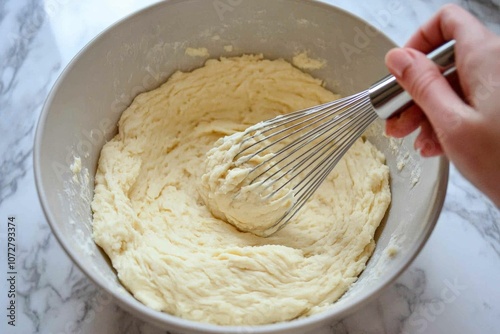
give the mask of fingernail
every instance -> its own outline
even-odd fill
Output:
[[[421,141],[418,140],[418,137],[414,142],[414,148],[415,150],[420,152],[421,148],[422,150],[422,145]]]
[[[429,139],[425,139],[427,140],[423,140],[418,144],[419,148],[420,155],[423,157],[430,157],[436,149],[436,143]]]
[[[419,154],[423,156],[423,152],[425,152],[426,148],[426,140],[424,140],[421,138],[417,136],[417,137],[414,142],[414,148]]]
[[[409,54],[407,50],[400,48],[395,48],[397,49],[390,50],[387,54],[385,58],[386,64],[390,71],[397,77],[401,77],[406,69],[412,64],[413,60]]]

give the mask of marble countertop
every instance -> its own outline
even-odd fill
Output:
[[[0,333],[165,333],[124,311],[114,304],[111,298],[92,283],[75,267],[54,238],[40,206],[35,187],[32,161],[34,130],[44,101],[53,83],[71,58],[90,40],[112,23],[154,1],[150,0],[91,0],[87,1],[65,0],[1,0],[0,5],[0,209],[0,260],[2,271],[0,282]],[[500,212],[493,204],[472,186],[452,167],[445,204],[437,225],[426,245],[414,262],[380,297],[352,315],[324,329],[322,333],[500,333]],[[445,2],[441,0],[400,1],[396,0],[359,1],[339,0],[331,2],[367,20],[379,28],[400,45]],[[15,328],[7,324],[7,293],[9,289],[6,246],[7,234],[7,219],[15,215],[17,226],[17,315]],[[454,0],[475,14],[495,32],[500,33],[500,2],[496,0]],[[402,6],[397,15],[390,13],[393,4]],[[454,297],[443,299],[451,290]]]

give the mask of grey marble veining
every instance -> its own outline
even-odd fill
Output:
[[[46,35],[44,29],[45,16],[42,4],[38,1],[27,2],[21,1],[2,2],[0,26],[3,41],[0,47],[0,107],[2,118],[0,125],[0,132],[2,136],[0,143],[0,170],[2,177],[0,181],[0,206],[6,198],[16,193],[19,180],[31,172],[32,164],[31,160],[34,129],[40,111],[54,77],[60,67],[57,58],[57,54],[53,54],[50,38],[44,38],[43,43],[39,40],[40,33]]]
[[[500,19],[498,13],[500,9],[500,1],[496,0],[464,0],[461,4],[464,8],[468,9],[470,12],[486,21],[488,27],[497,33],[500,31],[500,27],[497,25]]]
[[[125,15],[144,7],[147,3],[137,0],[120,1],[114,0],[81,2],[74,0],[2,0],[0,4],[0,189],[0,237],[2,248],[6,233],[4,221],[8,215],[15,215],[18,222],[17,261],[18,272],[17,295],[18,314],[16,328],[8,326],[1,312],[0,333],[166,333],[120,309],[108,294],[98,288],[72,264],[51,233],[38,202],[32,170],[32,157],[34,130],[43,103],[54,81],[75,53],[104,28]],[[500,326],[500,292],[498,288],[500,273],[500,211],[473,187],[452,167],[447,195],[443,211],[433,234],[413,264],[375,300],[353,314],[314,333],[498,333]],[[399,10],[391,12],[390,1],[379,0],[370,2],[340,0],[331,2],[371,22],[400,45],[446,1],[441,0],[393,1],[399,3]],[[500,2],[496,0],[456,0],[476,15],[493,31],[500,33]],[[3,275],[0,284],[0,309],[6,309],[6,282]],[[0,267],[4,268],[6,252],[0,251]]]
[[[488,200],[478,191],[470,186],[462,177],[451,179],[451,184],[456,191],[447,198],[444,209],[449,215],[455,215],[452,219],[465,222],[474,227],[486,243],[488,243],[498,256],[500,256],[500,212],[493,203]]]

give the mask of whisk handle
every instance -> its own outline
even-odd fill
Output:
[[[392,75],[388,75],[371,86],[368,90],[371,102],[378,116],[383,119],[386,119],[402,111],[408,107],[413,103],[412,97],[397,83],[396,78]],[[454,52],[455,40],[451,40],[428,54],[427,57],[435,62],[440,68],[444,76],[448,76],[456,71],[456,67],[454,65]]]

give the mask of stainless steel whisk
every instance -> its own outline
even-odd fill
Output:
[[[247,129],[242,145],[242,149],[233,160],[243,159],[247,161],[259,155],[266,158],[254,167],[248,176],[250,184],[259,183],[255,190],[260,192],[263,199],[271,199],[284,188],[293,189],[295,201],[285,214],[268,229],[268,236],[284,227],[313,194],[342,157],[373,121],[378,118],[387,119],[408,107],[412,102],[411,96],[400,87],[394,76],[388,75],[363,92],[320,105],[283,115],[257,124]],[[451,40],[426,56],[439,66],[445,76],[455,71],[454,62],[454,49],[455,41]]]

